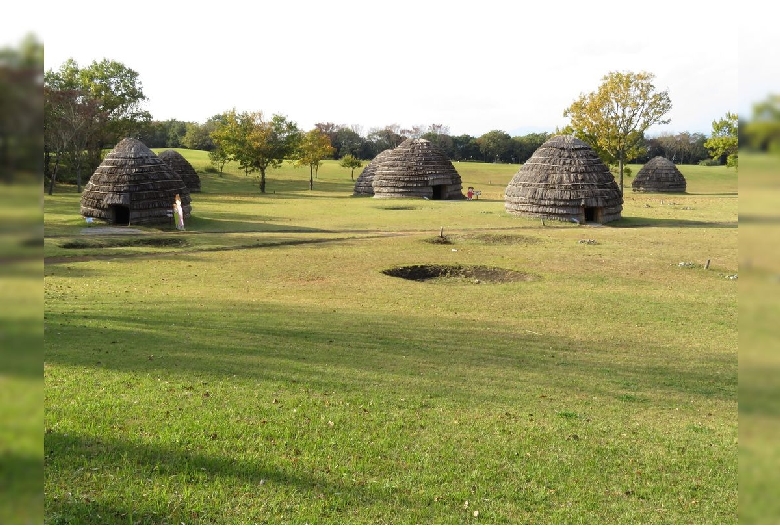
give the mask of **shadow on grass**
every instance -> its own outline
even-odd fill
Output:
[[[192,231],[205,232],[217,232],[221,233],[238,232],[281,232],[304,233],[326,233],[331,231],[318,228],[285,224],[277,224],[268,221],[279,219],[275,218],[258,219],[256,216],[237,214],[232,213],[224,218],[210,218],[204,217],[191,220],[185,228]]]
[[[345,238],[309,238],[305,239],[262,241],[258,239],[253,242],[240,242],[218,246],[213,246],[202,248],[190,249],[184,246],[177,250],[157,252],[152,253],[133,250],[129,251],[118,247],[116,253],[98,253],[90,252],[86,254],[77,254],[62,256],[51,256],[44,259],[46,265],[97,260],[144,259],[144,260],[169,259],[173,256],[182,261],[204,261],[208,258],[198,256],[203,253],[290,246],[314,244],[318,245],[339,243]],[[75,271],[71,273],[60,270],[56,273],[49,273],[63,276],[80,277],[87,277],[94,275],[88,271]]]
[[[555,392],[582,391],[604,396],[624,396],[626,383],[638,392],[652,393],[657,400],[647,406],[658,406],[660,401],[676,402],[681,398],[673,393],[727,400],[736,400],[736,365],[729,355],[713,353],[710,358],[693,366],[681,361],[675,348],[650,345],[640,337],[625,340],[621,351],[600,342],[574,342],[564,337],[491,330],[483,336],[477,329],[465,329],[457,319],[433,322],[378,314],[333,313],[326,308],[291,311],[289,307],[255,302],[251,307],[225,305],[202,313],[190,307],[186,320],[171,312],[154,319],[141,315],[107,316],[87,310],[78,315],[51,315],[46,319],[48,332],[63,335],[59,348],[48,351],[46,362],[132,372],[158,370],[163,372],[233,376],[286,383],[293,381],[312,388],[359,391],[369,384],[391,390],[400,386],[412,394],[432,394],[454,400],[500,403],[510,406],[518,402],[518,387],[527,384]],[[161,351],[159,344],[178,344],[175,352]],[[212,314],[232,314],[229,320],[215,318]],[[103,345],[106,334],[112,337],[111,345]],[[100,323],[100,328],[88,326],[86,322]],[[155,354],[153,363],[148,360],[149,354]]]
[[[44,477],[43,459],[3,453],[0,457],[0,520],[4,525],[27,524],[35,524],[39,525],[44,523],[43,489]]]
[[[737,228],[739,223],[733,222],[713,222],[678,219],[666,219],[639,217],[624,217],[619,220],[610,223],[606,226],[617,228],[633,228],[650,227],[673,228]]]
[[[44,436],[47,473],[66,481],[68,477],[79,476],[82,481],[85,473],[94,473],[96,477],[116,472],[118,464],[124,472],[132,469],[132,482],[139,488],[134,491],[117,490],[111,483],[81,490],[88,492],[77,495],[47,493],[45,501],[46,524],[182,524],[227,523],[237,517],[218,495],[209,495],[205,498],[183,498],[180,491],[189,489],[188,485],[208,483],[220,478],[234,491],[252,488],[254,497],[262,494],[264,488],[273,490],[269,495],[280,496],[280,490],[295,498],[320,499],[324,509],[333,495],[338,495],[340,504],[360,509],[372,504],[388,502],[389,494],[375,487],[357,485],[335,472],[332,477],[318,478],[304,472],[286,470],[262,461],[203,454],[188,447],[168,447],[156,444],[102,437],[80,436],[48,429]],[[253,524],[283,523],[297,516],[292,506],[269,506]],[[394,491],[391,502],[402,507],[414,504],[404,495]],[[146,482],[156,484],[153,494],[143,495]]]

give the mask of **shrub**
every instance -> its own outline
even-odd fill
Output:
[[[709,159],[704,159],[699,161],[697,165],[710,167],[711,166],[717,166],[721,165],[719,160],[708,158]]]

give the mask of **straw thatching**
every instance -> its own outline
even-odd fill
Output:
[[[185,157],[175,150],[166,150],[159,153],[159,157],[172,169],[180,176],[190,192],[201,192],[201,182],[199,176],[192,165],[187,161]]]
[[[521,216],[572,221],[580,223],[591,222],[606,223],[620,219],[623,201],[618,185],[607,167],[592,148],[584,142],[570,135],[559,135],[550,139],[540,146],[512,178],[505,191],[505,208],[508,213]]]
[[[684,177],[673,162],[662,156],[656,156],[649,161],[638,171],[632,184],[633,192],[686,193],[686,181]]]
[[[172,209],[176,193],[180,195],[184,215],[188,218],[191,212],[190,194],[181,177],[140,141],[130,138],[125,138],[107,155],[91,177],[84,189],[81,199],[81,216],[106,220],[113,224],[151,224],[172,222]]]
[[[386,159],[392,150],[393,149],[386,149],[375,156],[367,166],[363,170],[355,182],[354,191],[354,195],[359,196],[374,196],[373,181],[374,175],[379,164]]]
[[[414,197],[445,200],[465,199],[462,190],[462,179],[444,152],[439,148],[424,139],[408,139],[392,150],[376,168],[372,184],[375,198],[407,198]]]

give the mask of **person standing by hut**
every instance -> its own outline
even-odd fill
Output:
[[[184,229],[184,216],[180,197],[179,193],[175,195],[174,212],[176,216],[177,229],[182,230]]]

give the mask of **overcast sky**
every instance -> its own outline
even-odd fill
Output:
[[[29,30],[45,42],[45,69],[57,69],[70,57],[83,67],[107,57],[137,71],[153,118],[200,122],[229,109],[283,114],[307,131],[319,122],[361,126],[364,134],[374,127],[443,124],[454,134],[480,135],[493,129],[515,134],[539,131],[552,132],[568,123],[562,112],[581,94],[597,90],[603,76],[612,71],[646,71],[655,75],[656,90],[668,90],[673,105],[669,124],[652,127],[650,134],[687,131],[710,134],[712,121],[729,111],[744,113],[776,87],[772,75],[759,77],[738,89],[738,64],[761,52],[761,32],[738,32],[742,51],[738,52],[732,2],[669,0],[628,4],[623,1],[532,1],[494,0],[463,1],[401,0],[382,2],[363,0],[318,0],[183,2],[168,1],[98,2],[76,0],[11,4],[17,16],[4,16],[0,26],[5,44],[15,44]],[[757,16],[756,25],[769,27],[774,16]]]

